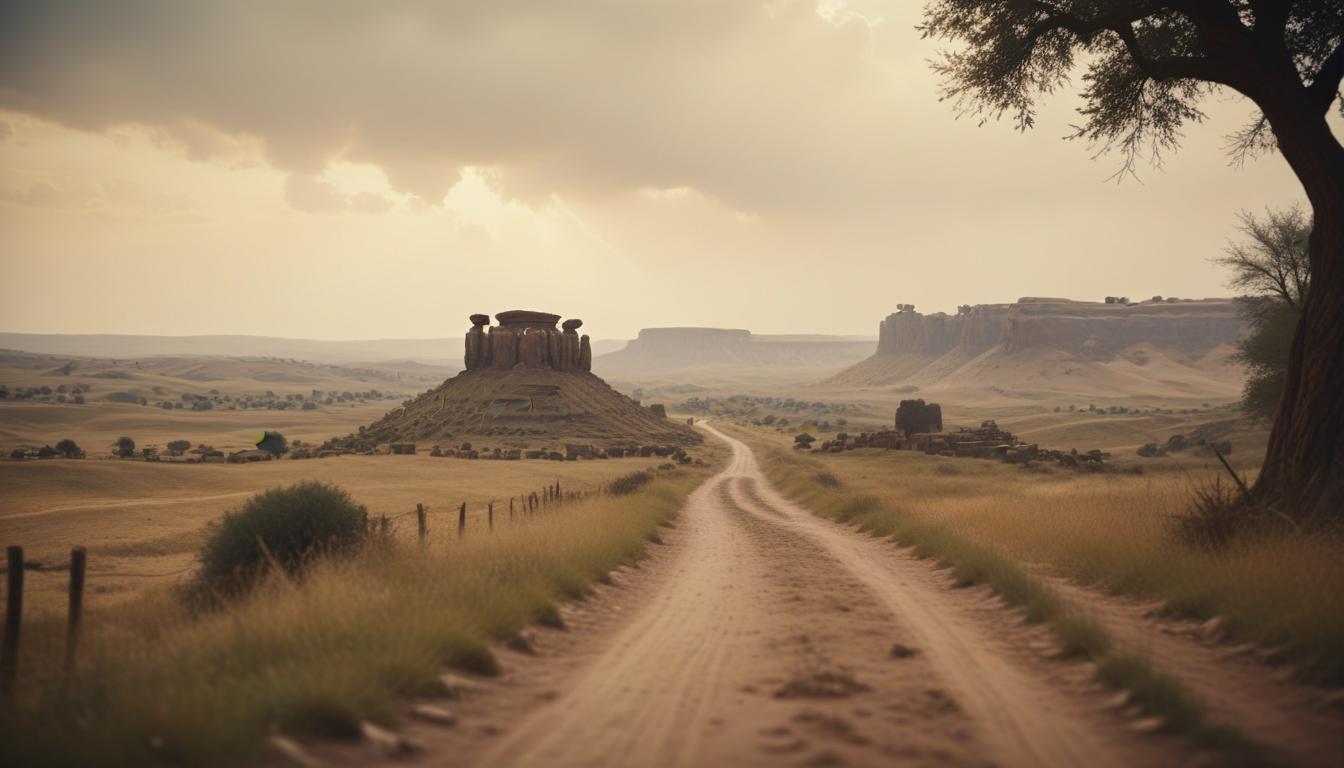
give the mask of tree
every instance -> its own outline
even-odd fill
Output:
[[[1249,373],[1240,407],[1248,414],[1258,418],[1273,418],[1282,398],[1293,334],[1300,320],[1302,303],[1310,283],[1309,244],[1311,224],[1299,207],[1280,212],[1267,211],[1263,220],[1249,213],[1241,213],[1241,230],[1246,241],[1231,244],[1222,256],[1212,261],[1233,271],[1229,286],[1241,292],[1238,301],[1251,330],[1237,345],[1236,360],[1247,366]]]
[[[84,454],[83,450],[78,446],[76,442],[69,438],[64,438],[56,443],[55,448],[61,455],[68,459],[83,458]]]
[[[268,430],[263,432],[262,436],[256,441],[256,447],[260,450],[269,452],[278,457],[288,451],[288,442],[287,438],[277,431],[272,431]]]
[[[188,440],[182,439],[167,442],[165,448],[169,451],[170,455],[179,456],[191,448],[191,444]]]
[[[121,458],[130,458],[134,457],[136,444],[134,440],[126,435],[118,438],[114,446],[113,454]]]
[[[987,119],[1008,114],[1023,131],[1034,125],[1036,100],[1064,86],[1075,67],[1084,67],[1082,122],[1073,135],[1123,154],[1122,174],[1131,172],[1145,149],[1158,164],[1163,152],[1177,148],[1183,123],[1201,120],[1200,100],[1226,89],[1250,99],[1257,110],[1246,127],[1233,136],[1230,149],[1237,161],[1264,151],[1278,150],[1302,184],[1315,218],[1309,248],[1313,290],[1306,295],[1288,358],[1284,386],[1262,470],[1252,490],[1253,503],[1273,507],[1306,525],[1325,528],[1344,528],[1344,397],[1344,324],[1337,321],[1344,304],[1344,150],[1326,120],[1339,97],[1344,68],[1344,17],[1339,0],[934,0],[925,8],[924,36],[964,43],[963,49],[946,53],[934,66],[960,110]]]

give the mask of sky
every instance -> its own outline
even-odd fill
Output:
[[[1042,103],[1035,131],[957,116],[928,65],[942,47],[919,36],[920,2],[865,0],[576,0],[572,2],[163,2],[99,1],[0,5],[0,331],[49,333],[254,334],[325,339],[416,338],[460,334],[470,314],[528,307],[581,318],[594,338],[629,338],[645,327],[684,325],[747,328],[759,333],[875,334],[878,321],[904,302],[927,312],[1038,295],[1100,301],[1105,295],[1226,296],[1226,274],[1208,263],[1235,237],[1238,213],[1303,203],[1302,189],[1276,154],[1232,168],[1224,137],[1247,122],[1252,108],[1232,93],[1205,101],[1206,121],[1187,127],[1182,150],[1116,183],[1121,158],[1063,138],[1079,119],[1069,91]]]

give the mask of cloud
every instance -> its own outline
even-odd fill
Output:
[[[25,189],[8,189],[0,190],[0,200],[32,207],[56,207],[61,204],[61,196],[59,190],[51,183],[44,181],[40,181],[32,184]]]
[[[469,167],[494,168],[502,192],[525,201],[546,201],[551,195],[595,199],[639,189],[693,188],[739,211],[809,213],[886,202],[900,196],[906,152],[894,138],[905,119],[892,98],[903,81],[872,56],[871,25],[860,17],[798,0],[656,0],[640,3],[586,0],[575,3],[520,2],[388,5],[351,0],[314,2],[150,3],[111,0],[94,4],[5,4],[0,14],[0,106],[96,131],[124,123],[142,123],[175,138],[192,157],[207,158],[226,152],[230,141],[259,141],[270,164],[293,174],[287,194],[309,210],[331,210],[335,199],[309,181],[337,160],[378,165],[396,190],[436,204]]]
[[[315,177],[301,174],[290,174],[285,183],[284,191],[287,202],[297,210],[313,213],[337,213],[349,208],[349,201],[336,187]]]
[[[350,198],[350,209],[355,212],[362,213],[379,214],[388,212],[393,206],[393,202],[385,196],[377,193],[369,192],[360,192]]]

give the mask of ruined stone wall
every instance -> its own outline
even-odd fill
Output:
[[[514,368],[543,369],[562,371],[590,371],[592,357],[589,336],[577,334],[584,321],[577,319],[566,320],[561,329],[556,327],[560,315],[522,310],[515,310],[496,314],[499,325],[490,326],[490,315],[476,314],[469,316],[473,327],[466,333],[464,366],[467,370],[484,369],[509,370]]]

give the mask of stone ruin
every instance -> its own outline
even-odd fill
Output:
[[[841,433],[836,440],[824,441],[816,450],[824,452],[839,452],[861,448],[920,451],[930,455],[990,459],[1012,464],[1052,461],[1068,469],[1102,470],[1110,455],[1098,449],[1080,452],[1076,449],[1068,451],[1045,449],[1036,444],[1024,444],[1012,433],[1002,429],[992,420],[983,421],[978,428],[959,428],[954,431],[943,431],[940,405],[925,404],[923,400],[907,400],[900,403],[896,418],[898,428],[853,436]]]
[[[527,369],[546,369],[568,372],[591,372],[592,355],[589,336],[576,333],[584,321],[577,319],[565,320],[560,329],[555,326],[561,319],[559,315],[527,310],[513,310],[496,314],[499,325],[491,327],[488,314],[471,314],[472,328],[466,333],[464,365],[467,370],[491,369],[508,370],[520,367]]]

